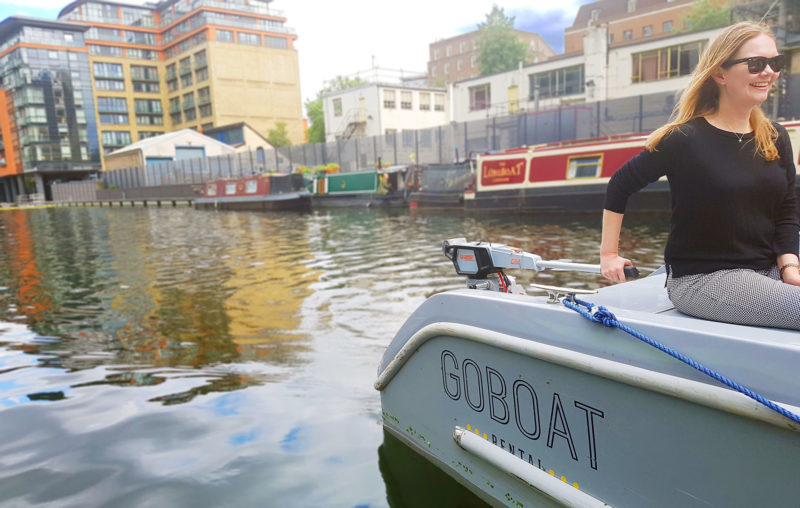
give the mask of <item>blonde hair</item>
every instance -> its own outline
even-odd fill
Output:
[[[776,39],[767,25],[751,22],[740,22],[727,28],[705,50],[690,77],[689,83],[681,95],[672,113],[672,120],[649,135],[645,146],[650,151],[654,151],[661,139],[695,118],[715,113],[719,106],[719,88],[712,76],[719,70],[724,62],[732,58],[743,44],[754,37],[764,34]],[[778,152],[774,141],[779,134],[760,107],[756,106],[752,109],[749,120],[750,125],[753,130],[757,153],[763,155],[766,160],[774,160],[778,158]]]

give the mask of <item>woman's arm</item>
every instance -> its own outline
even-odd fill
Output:
[[[603,215],[601,245],[601,273],[605,278],[616,281],[625,281],[624,266],[632,266],[632,262],[619,256],[618,251],[619,236],[624,215],[604,208]]]

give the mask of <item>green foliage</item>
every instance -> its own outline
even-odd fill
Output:
[[[366,83],[366,81],[359,77],[354,78],[343,76],[337,76],[329,81],[327,86],[318,92],[316,98],[305,102],[306,111],[310,122],[308,130],[308,143],[320,143],[325,142],[325,130],[322,95],[326,93],[355,87]]]
[[[268,131],[267,141],[274,147],[279,147],[290,146],[292,144],[288,137],[287,127],[285,122],[277,122],[274,128]]]
[[[486,17],[486,21],[477,25],[479,29],[478,43],[480,51],[478,61],[480,65],[481,75],[486,75],[509,70],[516,68],[520,62],[527,63],[529,59],[529,53],[527,44],[519,40],[514,32],[514,17],[505,16],[503,9],[494,4],[491,12]]]
[[[693,31],[705,30],[725,26],[731,24],[731,7],[727,1],[723,2],[710,0],[694,0],[691,11],[682,18],[684,28],[674,32],[683,33]]]

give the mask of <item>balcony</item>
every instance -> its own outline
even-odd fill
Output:
[[[150,76],[140,73],[135,73],[131,72],[131,81],[156,82],[160,82],[158,76]]]

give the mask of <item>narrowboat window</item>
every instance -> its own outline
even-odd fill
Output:
[[[225,194],[228,195],[236,194],[236,184],[234,183],[227,183],[225,189]]]
[[[600,176],[602,165],[602,155],[590,155],[592,156],[572,157],[568,158],[567,178],[595,178]]]
[[[250,180],[246,182],[246,187],[245,192],[249,194],[252,194],[257,192],[257,186],[258,188],[257,181],[255,180]]]
[[[206,187],[206,195],[209,196],[215,196],[217,193],[217,189],[216,184],[208,184]]]

